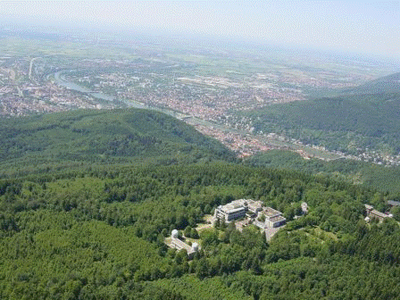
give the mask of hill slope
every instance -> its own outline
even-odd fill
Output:
[[[384,211],[386,199],[382,194],[321,177],[314,177],[291,171],[278,171],[224,163],[119,168],[111,165],[106,172],[66,173],[61,176],[34,174],[29,179],[23,178],[0,180],[0,299],[259,299],[396,299],[400,269],[400,228],[394,221],[368,226],[364,221],[364,203],[369,203]],[[192,229],[217,207],[239,197],[257,199],[283,212],[289,223],[268,244],[259,229],[250,225],[241,232],[235,229],[234,223],[211,230],[198,228],[202,250],[188,263],[186,252],[168,249],[163,242],[173,228],[186,231]],[[303,201],[309,204],[309,214],[298,219],[293,219]]]
[[[289,170],[295,170],[311,174],[323,174],[331,177],[348,181],[355,184],[361,184],[366,187],[379,190],[384,193],[389,192],[391,196],[397,199],[400,195],[400,167],[393,167],[389,168],[371,163],[345,159],[341,159],[327,162],[319,159],[314,159],[306,160],[296,153],[288,151],[277,150],[273,150],[264,153],[260,153],[247,159],[246,163],[254,166],[271,168]]]
[[[400,93],[400,72],[398,73],[392,74],[369,82],[360,86],[346,91],[346,93],[365,94],[391,93]]]
[[[269,106],[261,110],[243,113],[251,118],[256,131],[283,133],[288,136],[295,138],[307,143],[323,145],[332,150],[340,150],[345,152],[356,153],[358,148],[364,149],[368,148],[394,154],[400,152],[400,93],[392,93],[397,89],[395,84],[390,86],[389,82],[394,82],[400,75],[397,74],[375,81],[365,87],[361,87],[350,94],[332,98],[327,98]],[[372,91],[380,91],[375,94],[368,94]]]
[[[144,110],[135,109],[130,110],[96,111],[78,111],[12,119],[0,119],[0,164],[5,165],[33,166],[48,163],[68,163],[75,162],[86,163],[90,162],[117,163],[140,161],[151,159],[162,160],[171,163],[183,160],[193,161],[203,159],[232,157],[232,155],[225,147],[215,140],[204,136],[188,125],[169,116],[156,112]]]
[[[396,299],[400,270],[400,227],[392,220],[370,226],[364,222],[364,203],[372,204],[381,211],[387,211],[387,195],[322,176],[313,176],[289,170],[276,170],[210,160],[230,157],[230,153],[217,142],[198,133],[191,127],[165,115],[143,110],[123,111],[81,111],[1,121],[0,160],[1,171],[26,169],[25,162],[35,168],[53,164],[58,167],[64,163],[65,168],[56,172],[49,168],[44,175],[37,173],[0,180],[0,299],[287,299]],[[228,225],[223,222],[215,229],[207,228],[203,218],[220,205],[239,198],[256,199],[282,212],[289,223],[268,243],[257,227],[250,225],[240,231],[236,230],[233,222]],[[187,252],[169,249],[164,242],[173,229],[183,230],[188,242],[200,242],[201,250],[188,262]],[[308,214],[298,218],[303,201],[308,203]],[[391,209],[396,219],[400,221],[400,209]],[[133,164],[152,159],[152,164]],[[207,163],[186,163],[203,160]]]

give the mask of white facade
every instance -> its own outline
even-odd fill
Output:
[[[192,246],[189,245],[184,242],[178,238],[178,232],[175,228],[172,232],[171,239],[171,241],[169,245],[170,247],[175,249],[178,251],[185,249],[187,252],[189,258],[193,258],[194,254],[199,251],[199,246],[197,243],[193,243]]]
[[[219,219],[220,220],[224,218],[225,222],[229,222],[245,217],[246,213],[248,209],[244,202],[246,201],[242,199],[239,200],[236,200],[230,203],[225,205],[221,205],[216,208],[214,214],[215,219]]]
[[[265,224],[266,228],[275,228],[283,226],[286,222],[286,218],[282,216],[282,213],[270,207],[268,207],[264,209],[263,212],[265,216]]]
[[[303,214],[307,214],[308,212],[308,206],[306,202],[302,202],[301,205],[301,207]]]
[[[393,215],[380,212],[374,209],[373,206],[366,204],[365,205],[367,216],[368,218],[369,216],[369,220],[374,219],[378,219],[380,223],[381,222],[386,218],[392,218],[393,216]]]
[[[263,205],[261,201],[257,201],[250,199],[246,200],[245,200],[247,204],[248,210],[253,213],[257,214],[262,211],[262,209]]]
[[[264,207],[262,202],[249,199],[239,199],[225,205],[221,205],[216,208],[214,212],[214,218],[228,222],[246,217],[247,212],[251,212],[245,220],[236,223],[237,229],[241,231],[244,227],[251,223],[263,230],[266,236],[267,240],[270,240],[279,229],[286,224],[286,219],[281,212],[269,207]],[[265,217],[265,221],[262,221],[258,218],[263,214]],[[305,202],[302,207],[307,208]]]
[[[215,219],[224,220],[228,223],[234,220],[240,219],[245,217],[247,212],[251,212],[257,216],[260,214],[265,214],[265,222],[263,225],[259,224],[258,227],[274,228],[282,226],[286,223],[286,218],[283,217],[281,212],[275,210],[270,207],[263,207],[262,201],[257,201],[249,199],[239,199],[225,205],[221,205],[216,208],[214,214]]]

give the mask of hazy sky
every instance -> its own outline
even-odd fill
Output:
[[[8,1],[0,0],[0,24],[11,21],[38,24],[71,24],[71,26],[84,26],[92,28],[112,27],[118,29],[145,31],[149,30],[176,33],[188,33],[254,40],[271,44],[295,46],[373,54],[400,59],[400,0],[396,1],[315,1],[301,0],[285,1],[281,0],[269,1],[150,1]]]

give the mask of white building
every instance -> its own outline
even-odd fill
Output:
[[[221,205],[216,208],[214,214],[215,219],[225,219],[225,222],[229,222],[245,217],[248,211],[254,214],[258,215],[262,210],[263,205],[261,201],[257,201],[250,199],[239,199],[231,202],[225,205]]]
[[[264,207],[262,202],[249,199],[239,199],[225,205],[221,205],[216,208],[214,214],[214,219],[225,220],[226,223],[246,217],[246,213],[248,215],[246,219],[237,223],[237,229],[241,231],[242,227],[251,223],[263,230],[266,235],[267,240],[269,240],[278,232],[280,228],[286,224],[286,219],[281,212],[269,207]],[[306,203],[302,204],[302,208],[307,209]],[[260,218],[263,214],[265,218],[264,223]]]
[[[245,203],[247,203],[248,211],[249,211],[257,215],[258,215],[258,213],[262,211],[263,203],[260,201],[256,201],[251,199],[247,199],[246,201],[245,199]]]
[[[187,252],[189,258],[193,258],[194,254],[199,251],[199,246],[197,243],[193,243],[192,246],[189,245],[179,239],[178,235],[178,230],[174,229],[171,234],[171,241],[169,245],[170,247],[175,249],[178,251],[185,249]]]
[[[240,219],[245,217],[247,212],[252,212],[257,218],[261,214],[265,214],[265,225],[258,224],[257,226],[272,228],[279,227],[286,223],[286,219],[282,215],[282,213],[269,207],[263,207],[262,201],[257,201],[250,199],[239,199],[225,205],[221,205],[216,208],[214,214],[215,219],[224,220],[228,223],[234,220]]]
[[[302,202],[301,205],[301,207],[303,214],[307,214],[308,212],[308,206],[306,202]]]
[[[376,219],[380,221],[378,222],[382,222],[385,218],[392,218],[393,216],[392,214],[388,214],[380,212],[374,209],[373,206],[366,204],[365,205],[367,216],[368,217],[364,220],[368,222],[372,219]]]
[[[219,219],[220,220],[224,219],[227,223],[232,221],[235,220],[245,217],[246,213],[248,209],[247,205],[244,204],[245,200],[241,199],[233,201],[230,203],[225,205],[221,205],[216,208],[214,214],[215,219]]]
[[[286,218],[282,216],[282,213],[270,207],[266,207],[263,211],[263,213],[265,216],[265,227],[268,228],[275,228],[283,226],[285,223],[286,225]]]

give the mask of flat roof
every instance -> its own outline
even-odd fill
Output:
[[[257,206],[262,206],[263,203],[262,202],[258,200],[258,201],[251,199],[245,199],[243,200],[247,201],[248,205]]]
[[[385,213],[380,212],[374,209],[374,210],[371,211],[371,214],[377,215],[377,216],[385,218],[390,216]]]
[[[271,220],[269,221],[276,223],[274,222],[285,221],[286,219],[286,218],[280,215],[278,216],[271,217],[269,220]]]
[[[282,215],[282,213],[270,207],[266,207],[263,211],[264,211],[264,213],[267,217],[272,218],[272,217]]]
[[[186,249],[188,253],[194,252],[191,246],[189,245],[177,238],[173,238],[172,236],[171,243],[172,247],[175,244],[179,246],[181,248],[182,248]]]
[[[388,200],[388,204],[392,206],[400,206],[400,201]]]
[[[368,204],[366,204],[364,205],[366,209],[372,210],[373,208],[373,206]]]
[[[239,199],[231,202],[225,205],[218,207],[226,213],[232,213],[237,212],[242,210],[246,210],[246,206],[244,204],[245,200],[241,199]]]
[[[246,207],[239,207],[237,208],[225,208],[223,209],[225,213],[233,213],[247,210],[244,208]]]

